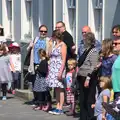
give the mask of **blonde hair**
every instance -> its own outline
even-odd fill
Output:
[[[71,58],[71,60],[70,58],[67,62],[68,65],[71,64],[75,67],[74,68],[76,67],[77,63],[77,61],[76,60]]]
[[[105,83],[104,88],[105,90],[106,88],[111,89],[112,88],[112,84],[111,77],[103,76],[101,77],[100,78],[100,82],[104,82]]]

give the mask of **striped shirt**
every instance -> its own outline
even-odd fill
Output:
[[[87,75],[92,73],[95,67],[97,66],[98,62],[99,53],[97,49],[96,48],[92,48],[88,54],[84,62],[81,67],[80,67],[78,71],[78,75],[83,76],[87,76]]]

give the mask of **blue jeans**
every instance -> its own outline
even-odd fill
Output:
[[[116,120],[109,114],[106,115],[106,120]]]

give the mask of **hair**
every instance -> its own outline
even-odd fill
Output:
[[[109,53],[113,53],[113,48],[114,50],[113,43],[112,39],[108,38],[102,41],[102,55],[105,57],[107,57],[111,54]]]
[[[71,64],[75,67],[74,68],[76,67],[77,63],[77,61],[76,60],[71,58],[71,60],[70,58],[67,62],[68,65]]]
[[[60,40],[63,40],[63,36],[61,32],[57,30],[54,30],[52,34],[52,37],[54,37]]]
[[[114,26],[113,26],[112,31],[112,33],[114,29],[115,29],[120,31],[120,25],[119,24]]]
[[[48,32],[48,30],[47,26],[43,24],[43,26],[42,24],[39,28],[39,32],[41,28],[44,27],[47,29]]]
[[[65,23],[63,21],[59,21],[55,24],[57,24],[61,23],[65,28]]]
[[[39,55],[41,55],[41,56],[46,58],[48,61],[48,57],[46,51],[43,49],[39,49]]]
[[[95,37],[93,33],[91,32],[89,32],[85,34],[85,43],[89,46],[95,45]]]
[[[0,51],[3,51],[3,55],[6,55],[7,54],[6,45],[4,44],[0,44]]]
[[[4,36],[4,29],[2,28],[0,28],[1,31],[0,36]]]
[[[104,88],[105,90],[106,88],[111,89],[112,88],[112,84],[111,77],[103,76],[101,77],[100,78],[100,82],[104,82],[105,83]]]

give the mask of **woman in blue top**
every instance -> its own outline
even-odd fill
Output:
[[[36,77],[35,72],[35,67],[36,69],[38,65],[39,67],[40,62],[39,51],[38,53],[39,49],[41,49],[45,50],[48,55],[48,50],[49,52],[52,48],[52,41],[47,36],[48,29],[46,25],[41,25],[39,28],[40,36],[35,38],[36,39],[32,40],[27,48],[28,51],[31,50],[30,59],[30,64],[28,68],[28,71],[34,76],[30,78],[33,80],[31,80],[32,82],[32,87],[34,87],[35,77]],[[34,95],[34,99],[36,102],[36,93],[34,92],[33,91]]]
[[[113,43],[112,39],[105,39],[104,41],[103,39],[102,46],[102,54],[103,58],[102,56],[101,69],[101,76],[111,76],[112,72],[112,68],[113,64],[117,57],[118,56],[114,54],[113,51]]]

